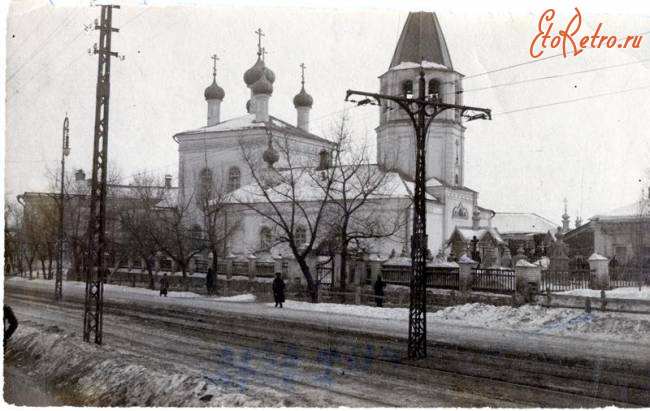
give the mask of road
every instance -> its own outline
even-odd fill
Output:
[[[108,298],[105,310],[104,347],[76,349],[67,363],[48,367],[42,364],[50,351],[41,353],[39,358],[18,350],[8,352],[8,358],[47,375],[41,376],[59,381],[54,388],[66,395],[56,400],[69,405],[233,405],[289,406],[472,407],[516,407],[523,406],[564,407],[648,405],[648,373],[614,361],[598,363],[598,376],[595,382],[593,364],[586,360],[572,361],[504,352],[467,350],[439,341],[430,342],[430,360],[413,364],[404,360],[404,340],[398,337],[338,328],[333,322],[326,325],[257,317],[230,311],[190,309],[162,300],[155,304]],[[36,336],[45,340],[63,335],[63,341],[79,341],[82,313],[82,297],[71,292],[61,304],[53,303],[50,290],[15,287],[6,283],[5,294],[21,322],[21,327],[33,333],[21,336],[25,342]],[[104,370],[111,367],[118,370],[137,366],[127,385]],[[159,389],[155,382],[175,384],[163,378],[168,375],[183,375],[183,383],[169,392]]]

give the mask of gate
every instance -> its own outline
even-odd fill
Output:
[[[480,269],[472,269],[472,290],[481,291],[486,291],[512,293],[515,291],[516,282],[514,270],[508,269]]]

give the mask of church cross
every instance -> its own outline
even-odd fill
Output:
[[[214,54],[210,57],[213,61],[213,79],[217,80],[216,79],[216,64],[217,60],[220,60],[216,53]]]
[[[258,28],[255,32],[258,36],[258,55],[262,56],[263,50],[261,44],[261,40],[264,35],[261,28]]]
[[[304,75],[306,67],[306,66],[304,63],[304,62],[299,65],[301,69],[301,82],[304,86],[305,81],[305,77]]]
[[[265,59],[265,55],[269,52],[266,51],[265,47],[262,47],[261,49],[261,53],[262,61],[266,60]]]
[[[564,213],[567,214],[567,204],[568,202],[566,196],[563,201],[564,203]]]

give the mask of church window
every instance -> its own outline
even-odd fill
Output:
[[[241,178],[241,174],[239,168],[235,166],[229,168],[228,175],[228,191],[233,191],[239,188],[240,188]]]
[[[212,171],[208,168],[203,168],[200,173],[199,177],[198,198],[201,203],[209,197],[212,186]]]
[[[302,226],[298,226],[295,231],[294,238],[295,244],[299,247],[303,245],[307,242],[307,236],[306,229]]]
[[[273,244],[272,233],[270,228],[266,226],[264,226],[260,231],[260,247],[263,251],[264,250],[270,249]]]
[[[402,95],[405,96],[413,95],[413,83],[411,80],[407,80],[402,83]]]
[[[439,96],[440,88],[440,83],[439,81],[435,79],[431,79],[428,83],[428,92],[429,96],[434,96],[438,97]]]

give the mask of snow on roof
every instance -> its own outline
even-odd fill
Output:
[[[313,168],[294,168],[296,169],[279,171],[280,182],[274,186],[266,188],[266,192],[272,202],[286,202],[295,199],[299,201],[320,201],[324,195],[324,180],[321,180],[321,174],[328,171],[319,171]],[[385,179],[375,192],[369,195],[367,199],[398,198],[410,199],[414,190],[414,183],[406,181],[396,172],[385,172]],[[330,189],[331,198],[337,199],[342,198],[343,191],[345,191],[348,198],[352,198],[368,187],[364,182],[369,174],[375,174],[382,173],[376,165],[367,165],[356,171],[358,178],[349,179],[344,189],[339,177],[335,176],[335,181]],[[256,182],[231,192],[227,201],[233,203],[252,203],[267,202],[265,195]],[[427,194],[426,199],[432,201],[438,201],[434,196]],[[332,172],[342,174],[341,168],[337,168]],[[294,183],[290,185],[292,178]]]
[[[645,199],[614,209],[609,211],[592,217],[592,219],[612,219],[628,217],[650,217],[650,199]]]
[[[512,234],[517,233],[521,234],[525,233],[544,234],[549,231],[553,232],[557,229],[558,225],[549,220],[534,213],[519,213],[497,212],[491,221],[491,225],[499,230],[500,233],[505,234]]]
[[[390,70],[396,70],[416,68],[420,68],[420,64],[412,62],[402,62],[397,65],[390,68]],[[451,70],[451,69],[441,64],[433,62],[427,61],[423,61],[421,66],[425,69],[434,69]]]
[[[188,135],[209,133],[233,131],[238,130],[261,129],[270,128],[270,129],[295,135],[299,135],[309,137],[324,142],[331,143],[330,141],[321,137],[308,132],[278,118],[273,116],[269,116],[269,120],[265,122],[259,122],[255,121],[255,114],[246,114],[246,115],[230,119],[222,122],[215,125],[202,127],[177,133],[174,137],[181,135]]]
[[[478,240],[482,240],[484,236],[488,233],[499,243],[503,242],[501,235],[493,228],[487,228],[483,227],[475,230],[471,228],[456,227],[454,231],[459,233],[464,241],[471,241],[475,235]]]

